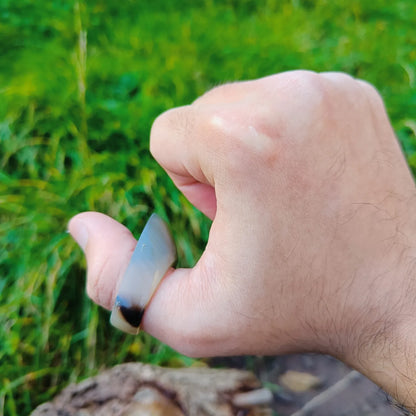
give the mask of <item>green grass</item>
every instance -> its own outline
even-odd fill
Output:
[[[274,1],[270,0],[142,1],[125,0],[67,1],[0,0],[0,275],[0,415],[25,415],[70,382],[95,373],[103,367],[130,360],[139,360],[167,365],[189,365],[190,361],[144,334],[134,339],[113,330],[108,323],[108,314],[95,306],[84,296],[85,265],[82,253],[66,233],[66,223],[72,215],[85,210],[97,210],[109,214],[137,233],[150,213],[155,210],[171,222],[178,246],[180,265],[189,267],[198,257],[208,236],[209,222],[188,204],[148,153],[148,137],[153,118],[168,108],[188,103],[212,86],[228,81],[253,78],[291,69],[341,70],[374,83],[381,92],[412,169],[416,173],[416,52],[415,35],[416,7],[413,0]]]

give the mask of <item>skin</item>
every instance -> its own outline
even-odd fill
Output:
[[[415,407],[416,399],[416,278],[416,198],[415,185],[396,139],[380,96],[371,85],[341,73],[316,73],[305,71],[292,71],[256,80],[223,85],[208,92],[190,105],[170,110],[157,118],[151,130],[150,151],[186,197],[213,221],[206,250],[194,268],[172,270],[165,277],[144,314],[143,329],[181,352],[191,356],[206,356],[236,354],[276,354],[304,351],[324,352],[335,356],[363,373],[409,407]],[[117,284],[127,265],[136,242],[127,228],[100,213],[81,213],[70,221],[69,230],[85,251],[88,265],[87,293],[96,302],[110,310],[115,297]]]

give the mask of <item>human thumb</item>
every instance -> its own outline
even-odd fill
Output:
[[[221,316],[222,305],[227,307],[224,297],[225,292],[217,282],[215,262],[209,250],[206,250],[194,269],[170,269],[163,279],[146,309],[142,321],[142,329],[179,351],[190,356],[205,356],[226,353],[227,346],[224,342],[224,338],[228,338],[230,327]],[[106,215],[95,212],[84,212],[73,217],[68,224],[69,232],[85,252],[87,263],[87,293],[92,300],[107,309],[111,309],[115,299],[118,285],[127,267],[137,242],[129,230],[121,224]]]

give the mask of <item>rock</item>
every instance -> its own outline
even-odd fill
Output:
[[[123,413],[122,416],[183,416],[183,412],[167,397],[158,390],[150,387],[144,387],[136,393],[131,403]]]
[[[262,389],[258,393],[254,391],[261,388],[261,384],[253,374],[245,371],[227,369],[219,370],[204,368],[169,369],[138,363],[128,363],[113,368],[75,385],[71,385],[64,389],[53,401],[39,406],[30,416],[163,416],[267,416],[271,416],[272,412],[264,403],[270,395]]]
[[[321,380],[316,376],[312,374],[304,372],[300,372],[291,370],[289,370],[282,375],[281,375],[279,379],[279,383],[284,387],[294,392],[303,392],[312,389],[316,388],[321,385]]]

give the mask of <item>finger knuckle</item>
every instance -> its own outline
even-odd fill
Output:
[[[294,93],[298,93],[303,95],[308,94],[322,94],[324,91],[324,84],[321,76],[317,73],[313,71],[300,70],[292,72],[289,79],[291,88]]]
[[[383,99],[381,95],[374,85],[364,80],[357,80],[357,82],[363,92],[372,105],[376,107],[384,107],[384,103]]]
[[[311,119],[324,116],[331,109],[331,92],[326,81],[322,75],[312,71],[295,71],[290,75],[287,87],[288,101],[290,104],[294,114],[302,115],[304,119],[308,114]]]
[[[229,114],[225,112],[217,111],[212,112],[206,120],[206,124],[203,128],[210,130],[213,141],[213,150],[218,153],[223,156],[219,159],[224,170],[229,174],[234,174],[238,177],[244,172],[248,172],[251,168],[258,169],[262,164],[264,168],[275,163],[278,155],[278,147],[276,129],[272,127],[260,107],[249,113],[246,109],[243,113],[237,108],[234,113]]]

